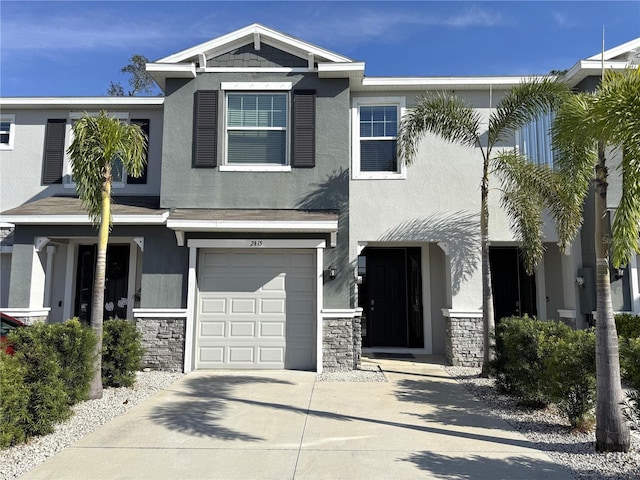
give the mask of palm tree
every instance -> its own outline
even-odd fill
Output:
[[[480,219],[481,239],[484,348],[483,375],[488,375],[490,361],[493,357],[493,333],[495,325],[489,255],[489,216],[488,201],[490,174],[495,163],[500,163],[500,155],[492,156],[496,147],[500,142],[510,139],[516,131],[538,116],[555,110],[568,92],[567,87],[551,78],[543,78],[522,83],[511,88],[500,100],[491,112],[486,133],[486,140],[483,141],[483,121],[478,111],[454,94],[440,93],[421,97],[416,104],[402,120],[398,137],[398,158],[410,165],[418,155],[418,142],[428,133],[435,134],[451,142],[478,149],[481,155],[483,164],[482,177],[480,185],[481,195],[481,211]]]
[[[569,213],[582,206],[591,184],[595,192],[595,215],[594,236],[596,259],[596,363],[597,385],[596,421],[596,451],[628,451],[630,444],[629,430],[623,418],[621,408],[622,396],[617,335],[611,300],[609,257],[611,253],[614,269],[627,264],[634,253],[640,253],[638,238],[640,222],[640,70],[630,70],[622,72],[606,71],[595,94],[581,93],[571,97],[559,110],[552,129],[556,161],[566,179],[564,185]],[[622,198],[616,210],[610,236],[607,206],[608,170],[605,147],[616,150],[622,155],[618,170],[622,178]],[[577,227],[566,232],[574,238],[577,233]]]
[[[146,136],[138,125],[126,124],[102,111],[98,116],[85,115],[73,125],[74,139],[68,150],[70,156],[74,180],[77,192],[92,221],[99,229],[96,268],[93,289],[91,316],[91,326],[98,339],[95,352],[94,366],[95,370],[89,393],[91,399],[102,398],[101,358],[103,326],[106,255],[109,233],[111,226],[111,201],[112,167],[114,160],[119,161],[129,175],[136,177],[142,175],[145,159]]]

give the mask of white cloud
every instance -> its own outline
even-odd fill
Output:
[[[558,26],[566,28],[570,28],[576,26],[577,23],[573,20],[571,16],[558,12],[552,12],[552,16],[554,21]]]

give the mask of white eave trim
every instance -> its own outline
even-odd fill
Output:
[[[640,37],[623,44],[617,46],[611,49],[604,51],[604,57],[605,61],[616,57],[634,50],[640,47]],[[597,60],[599,63],[601,60],[602,52],[600,52],[586,59],[587,60]]]
[[[151,74],[158,73],[166,75],[167,77],[176,78],[196,78],[196,68],[195,63],[169,64],[163,63],[146,63],[146,71]]]
[[[576,85],[585,78],[589,76],[600,76],[602,71],[603,66],[601,60],[591,60],[587,59],[578,62],[564,75],[563,79],[565,83],[572,87]],[[627,63],[629,62],[619,61],[604,61],[604,70],[623,70],[631,66]]]
[[[401,89],[420,89],[429,88],[440,89],[444,88],[453,89],[469,89],[494,87],[502,87],[509,88],[527,81],[547,78],[544,76],[500,76],[498,77],[367,77],[362,80],[362,86],[378,88],[389,87]]]
[[[246,221],[238,220],[178,220],[167,219],[167,227],[174,230],[194,232],[228,231],[265,232],[310,232],[329,233],[337,231],[338,227],[338,221],[255,221],[248,220]]]
[[[124,107],[133,106],[161,106],[164,102],[164,97],[117,97],[112,97],[4,97],[0,98],[0,103],[5,111],[9,108],[30,107],[34,108],[49,107],[90,107],[113,106],[120,106]]]
[[[92,224],[88,215],[5,215],[0,218],[3,221],[8,221],[14,224],[22,225],[29,224],[38,225],[42,224],[51,225],[59,224],[66,225],[79,225]],[[112,215],[112,220],[113,224],[121,225],[138,224],[153,224],[160,225],[165,223],[170,212],[165,212],[160,215]]]
[[[363,76],[365,68],[365,62],[344,62],[342,63],[318,63],[317,68],[319,78],[333,78]]]

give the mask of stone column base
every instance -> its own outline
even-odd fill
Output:
[[[361,316],[356,313],[350,311],[351,315],[323,315],[323,369],[331,371],[340,370],[352,370],[360,367],[361,357]]]
[[[182,372],[184,363],[185,333],[185,318],[160,318],[144,317],[135,319],[136,326],[142,335],[142,345],[145,350],[142,361],[142,368],[148,368],[156,370],[171,371],[177,371]]]
[[[451,315],[446,317],[446,358],[448,363],[455,366],[461,366],[478,367],[482,366],[484,349],[483,344],[483,321],[482,317],[460,317]]]

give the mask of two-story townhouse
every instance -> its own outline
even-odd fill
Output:
[[[348,252],[349,124],[349,77],[355,61],[259,25],[254,25],[154,62],[147,67],[166,95],[157,99],[120,99],[123,107],[134,108],[135,102],[157,104],[161,122],[151,122],[150,143],[160,142],[151,199],[124,182],[122,192],[133,197],[115,197],[108,275],[128,276],[125,289],[105,298],[105,316],[135,318],[150,350],[147,363],[165,368],[298,368],[302,369],[351,368],[360,360],[357,310],[351,307]],[[93,270],[92,230],[77,198],[49,196],[60,192],[41,188],[41,199],[29,197],[15,201],[16,208],[4,210],[1,221],[15,225],[6,311],[18,317],[49,318],[50,322],[89,312],[90,286]],[[29,175],[9,181],[11,185],[40,184],[39,176],[47,177],[51,122],[67,135],[57,145],[61,157],[60,190],[72,184],[72,174],[63,166],[74,114],[53,114],[57,123],[42,119],[35,124],[44,132],[30,140],[32,151],[16,147],[13,164],[19,165],[24,156],[35,164]],[[114,99],[103,99],[110,113],[132,121],[139,115],[127,114]],[[17,138],[25,128],[21,112],[14,116]],[[13,102],[17,108],[22,100],[6,100],[3,111]],[[93,110],[79,104],[73,111]],[[109,276],[108,286],[119,283]]]
[[[162,98],[46,99],[2,99],[3,127],[9,134],[2,163],[2,225],[15,227],[3,255],[1,308],[16,316],[61,321],[73,315],[87,315],[95,233],[73,192],[72,178],[64,152],[70,141],[72,121],[82,112],[106,109],[125,121],[148,122],[150,139],[147,184],[131,184],[125,173],[116,194],[110,256],[113,293],[107,298],[105,315],[135,319],[145,338],[148,366],[189,370],[213,368],[352,368],[359,363],[361,345],[373,352],[445,354],[451,363],[474,364],[481,358],[481,303],[479,215],[480,153],[429,136],[420,146],[419,160],[410,167],[395,162],[395,139],[402,115],[424,91],[454,90],[487,117],[502,93],[526,77],[370,78],[364,75],[365,65],[257,23],[146,65],[166,95]],[[517,247],[495,193],[491,197],[491,258],[497,316],[528,313],[542,319],[558,317],[581,328],[588,320],[591,299],[587,241],[575,243],[570,251],[559,252],[552,225],[546,225],[546,257],[532,278],[524,275]],[[626,269],[615,288],[623,309],[640,313],[637,263]],[[503,147],[545,146],[544,124],[519,133]],[[591,58],[579,63],[564,76],[571,86],[585,86],[596,73]],[[609,68],[623,68],[637,45],[630,43],[604,53]]]
[[[147,165],[141,177],[132,178],[116,164],[114,171],[114,226],[110,248],[109,280],[106,295],[110,315],[131,318],[137,291],[140,287],[144,262],[144,236],[151,236],[144,230],[162,225],[163,216],[157,209],[159,204],[163,98],[90,97],[85,98],[2,98],[2,122],[7,124],[8,137],[2,146],[0,206],[7,215],[3,222],[2,268],[1,275],[3,311],[30,321],[45,318],[56,323],[76,315],[86,320],[89,308],[95,259],[96,232],[75,195],[75,186],[66,151],[72,140],[72,123],[86,113],[90,114],[105,110],[123,121],[138,124],[148,134]],[[135,225],[138,232],[123,226]]]

